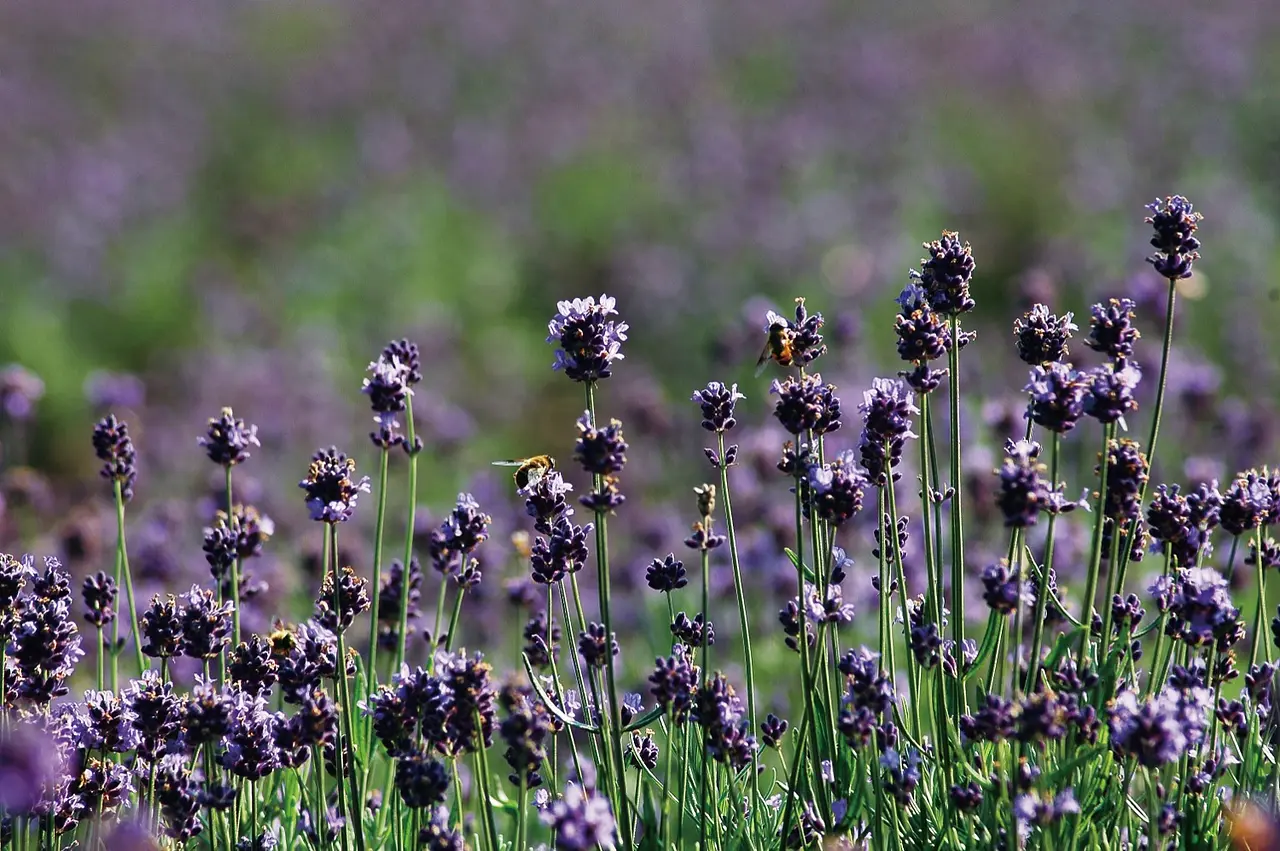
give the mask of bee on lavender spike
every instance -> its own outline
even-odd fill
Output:
[[[769,311],[766,316],[767,323],[765,330],[768,336],[757,361],[755,374],[758,378],[765,370],[769,362],[773,361],[784,367],[793,366],[793,353],[792,348],[795,332],[788,320],[773,311]]]
[[[556,469],[555,459],[549,455],[544,454],[521,459],[498,460],[491,463],[495,466],[516,467],[513,477],[518,490],[523,491],[536,484],[548,473]]]

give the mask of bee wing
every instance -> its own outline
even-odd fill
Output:
[[[527,482],[524,489],[526,490],[537,485],[547,473],[547,468],[538,466],[529,469],[527,473]]]
[[[499,460],[491,462],[492,466],[515,467],[519,467],[526,463],[526,461],[521,459],[510,459],[508,460]]]
[[[757,361],[756,367],[754,375],[757,378],[761,376],[767,368],[772,356],[772,348],[770,340],[767,340]]]

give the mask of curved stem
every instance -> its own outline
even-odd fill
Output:
[[[1045,553],[1041,569],[1042,577],[1039,583],[1033,622],[1033,635],[1028,677],[1026,681],[1025,692],[1031,695],[1035,690],[1035,685],[1039,672],[1049,585],[1048,578],[1053,565],[1055,527],[1057,516],[1056,512],[1050,515],[1045,547]],[[1058,484],[1061,435],[1053,431],[1050,443],[1050,488],[1056,491]]]
[[[416,522],[418,454],[415,450],[415,435],[412,399],[412,393],[406,405],[406,445],[411,453],[409,459],[408,486],[409,508],[407,518],[406,534],[403,568],[403,582],[398,623],[396,670],[403,664],[406,654],[410,570],[413,554],[413,546]],[[434,651],[431,655],[431,664],[434,670]]]
[[[378,503],[375,530],[373,561],[373,583],[370,616],[369,661],[367,670],[365,691],[367,695],[373,695],[378,681],[377,666],[379,619],[379,609],[382,579],[382,561],[387,493],[389,458],[389,447],[382,447],[379,470]],[[406,563],[402,572],[402,584],[401,593],[407,598],[409,579],[409,565]],[[367,722],[366,739],[372,728],[372,715]]]
[[[950,465],[952,493],[951,517],[952,577],[952,621],[953,645],[958,655],[963,645],[965,622],[964,595],[964,561],[961,463],[961,445],[959,403],[960,392],[959,377],[959,349],[960,329],[958,316],[952,316],[949,321],[952,344],[949,351],[950,388],[949,386],[951,440]],[[967,713],[967,701],[962,677],[956,676],[956,705],[959,711]]]
[[[1101,560],[1103,531],[1106,520],[1105,506],[1109,449],[1115,425],[1109,424],[1104,426],[1102,448],[1099,464],[1100,476],[1099,486],[1090,553],[1090,559],[1087,573],[1081,620],[1084,626],[1079,649],[1078,668],[1083,671],[1088,661],[1088,652],[1090,644],[1092,618]],[[1044,577],[1044,583],[1048,585],[1048,573]]]
[[[138,617],[125,536],[125,509],[121,481],[115,480],[114,487],[117,521],[117,530],[118,574],[122,569],[129,607],[130,626],[134,642],[134,648],[139,674],[144,670],[145,664],[141,648],[142,644]]]

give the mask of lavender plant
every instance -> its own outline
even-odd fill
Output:
[[[428,532],[416,529],[416,440],[409,401],[421,376],[416,347],[404,340],[386,347],[363,385],[377,419],[378,503],[370,571],[337,540],[371,484],[336,447],[316,452],[299,487],[323,537],[309,620],[240,634],[246,561],[277,539],[266,515],[233,501],[231,471],[257,443],[256,431],[225,409],[199,443],[224,472],[225,506],[200,543],[213,582],[134,607],[123,505],[136,495],[136,455],[126,427],[108,416],[93,435],[117,508],[116,576],[97,571],[79,585],[98,661],[91,688],[76,689],[75,664],[84,656],[69,574],[57,559],[0,557],[0,844],[23,848],[115,848],[130,836],[170,848],[588,849],[865,847],[870,848],[1257,848],[1280,787],[1272,730],[1280,613],[1268,621],[1267,577],[1280,555],[1267,530],[1280,520],[1280,474],[1267,467],[1241,471],[1222,492],[1216,481],[1152,484],[1166,383],[1175,292],[1198,258],[1198,215],[1178,196],[1151,206],[1155,270],[1169,285],[1162,358],[1152,410],[1141,410],[1135,301],[1118,297],[1092,307],[1085,346],[1106,360],[1086,369],[1067,361],[1074,318],[1038,304],[1013,323],[1016,356],[1029,368],[1021,436],[1011,435],[984,491],[965,477],[959,350],[972,344],[974,251],[951,232],[935,242],[897,301],[898,377],[873,379],[857,407],[861,429],[852,439],[839,389],[813,368],[827,352],[823,317],[798,298],[793,315],[767,314],[774,419],[789,439],[763,464],[726,438],[744,419],[740,386],[712,380],[694,393],[717,481],[693,486],[688,566],[665,545],[640,560],[644,590],[625,591],[627,535],[610,542],[611,521],[642,501],[621,488],[636,449],[618,420],[598,415],[629,331],[609,296],[562,301],[548,328],[557,370],[582,386],[585,408],[563,442],[589,483],[575,502],[591,519],[577,524],[570,483],[549,456],[516,474],[527,530],[513,535],[513,562],[522,575],[519,665],[494,641],[477,654],[461,649],[463,636],[494,640],[499,630],[472,627],[495,565],[480,561],[501,510],[464,491]],[[750,553],[770,487],[781,509],[770,533],[788,575],[776,627],[761,622]],[[390,451],[400,445],[410,454],[406,553],[382,570]],[[118,580],[125,586],[138,676],[119,675]],[[435,622],[412,645],[425,563],[440,577]],[[645,637],[629,593],[662,595],[665,623]],[[1096,460],[1074,484],[1066,457],[1096,443]],[[1144,415],[1151,420],[1145,444],[1121,434]],[[1130,580],[1131,566],[1155,561],[1151,577]],[[947,383],[948,405],[935,413],[931,396]],[[1059,571],[1069,560],[1083,562],[1083,577]],[[368,612],[368,642],[352,629]]]

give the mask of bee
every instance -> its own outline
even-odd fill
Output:
[[[294,631],[281,622],[276,621],[269,635],[268,640],[272,657],[278,660],[287,657],[296,644],[297,637]]]
[[[793,364],[792,344],[796,333],[786,319],[770,310],[767,317],[768,324],[765,329],[768,336],[757,362],[755,376],[759,377],[764,371],[771,360],[786,368]]]
[[[548,473],[556,469],[555,459],[549,455],[544,454],[521,459],[502,460],[491,462],[495,466],[501,466],[516,467],[513,478],[518,489],[522,491],[536,484]]]
[[[1241,851],[1277,851],[1280,847],[1280,825],[1274,813],[1251,801],[1245,800],[1227,810],[1228,833],[1232,843],[1232,847]]]

